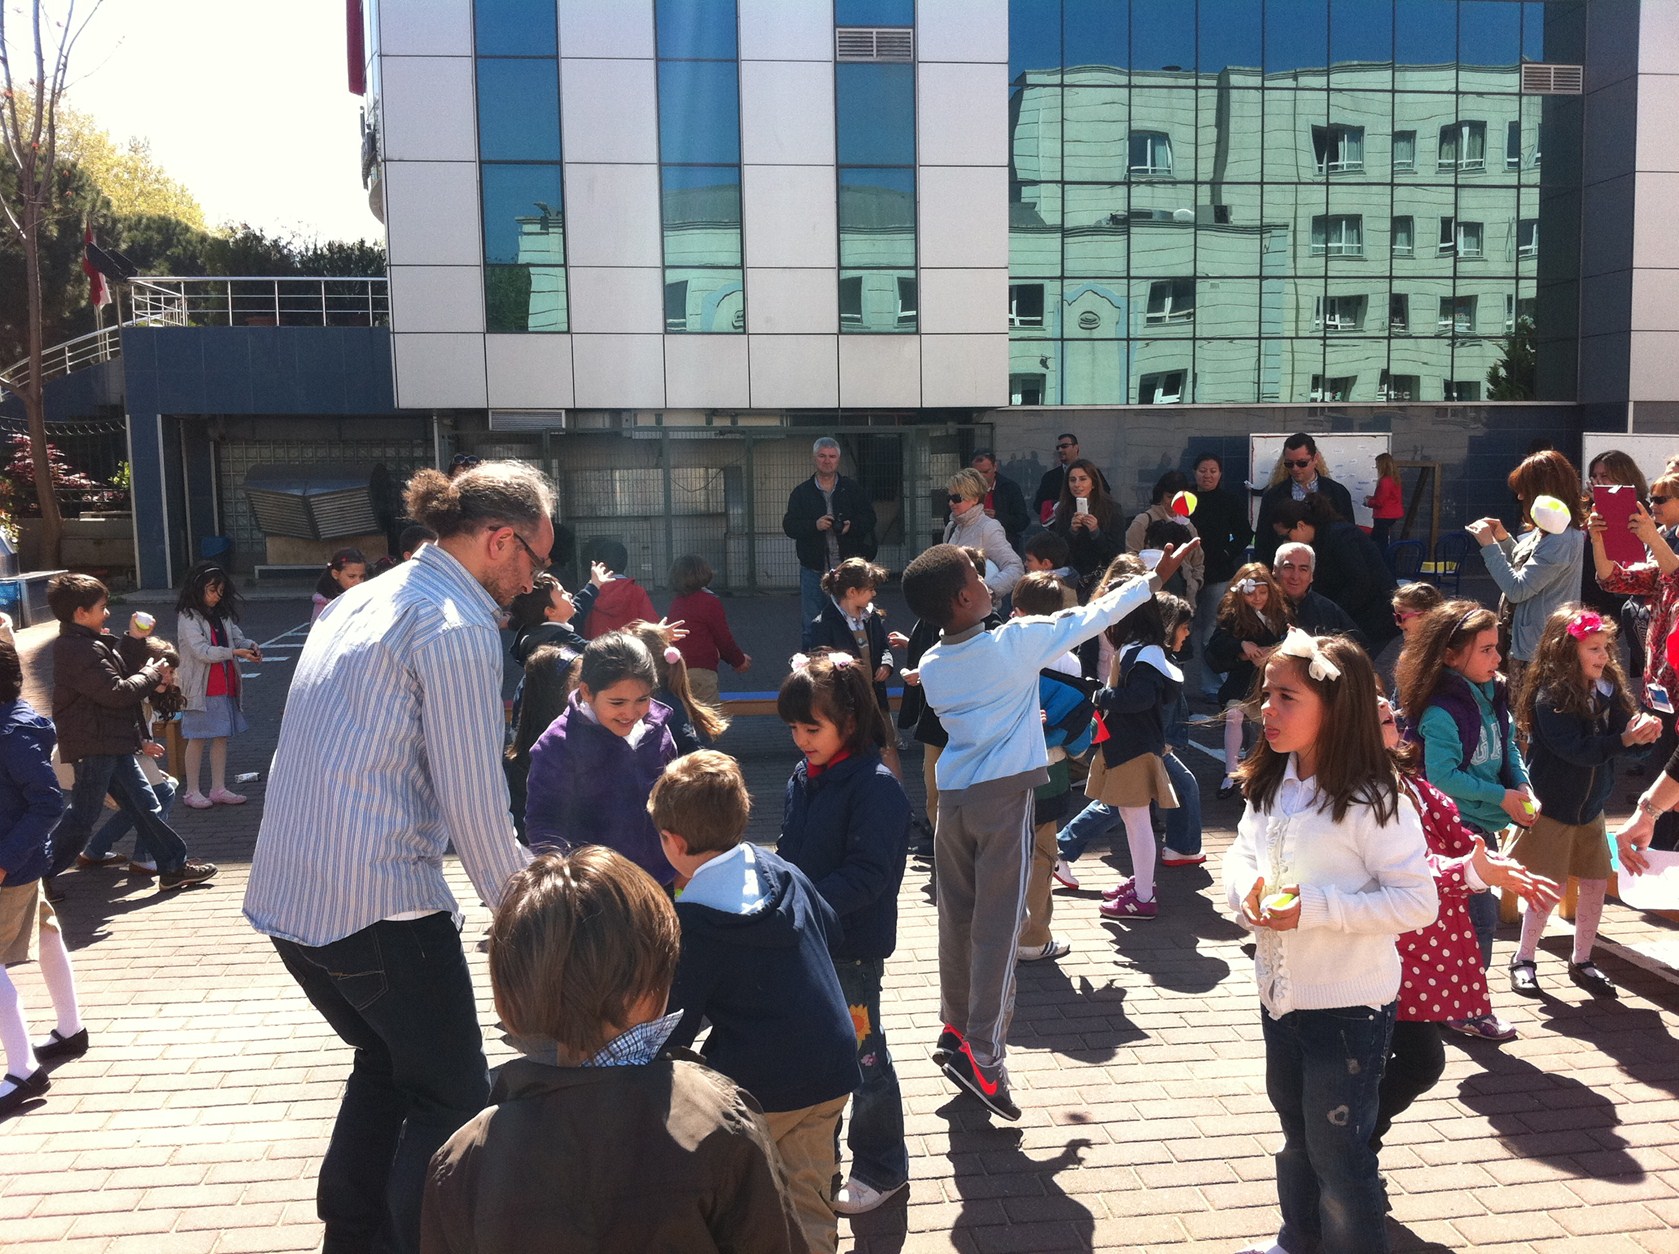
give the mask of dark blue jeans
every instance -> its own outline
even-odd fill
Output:
[[[1385,1206],[1376,1153],[1369,1144],[1377,1122],[1380,1086],[1394,1022],[1395,1004],[1391,1003],[1378,1010],[1362,1007],[1294,1011],[1275,1020],[1261,1010],[1266,1053],[1266,1091],[1284,1129],[1284,1146],[1276,1156],[1277,1183],[1282,1222],[1276,1241],[1290,1254],[1386,1254]]]
[[[883,1192],[895,1188],[908,1180],[908,1162],[900,1085],[879,1020],[880,1001],[884,964],[880,959],[835,962],[840,984],[858,1031],[858,1059],[863,1081],[853,1094],[847,1142],[852,1156],[851,1176]]]
[[[68,809],[54,831],[52,875],[67,869],[86,848],[95,823],[100,817],[107,793],[133,821],[160,873],[177,870],[188,860],[185,842],[162,818],[158,800],[132,753],[120,755],[90,755],[75,762],[75,780]]]
[[[408,921],[382,921],[322,947],[307,947],[274,937],[272,942],[290,973],[333,1030],[354,1049],[354,1062],[318,1180],[317,1211],[325,1225],[324,1254],[361,1254],[365,1251],[417,1254],[422,1196],[430,1157],[463,1124],[486,1106],[490,1087],[470,977],[456,926],[447,912]]]
[[[1200,854],[1202,847],[1202,821],[1199,785],[1192,771],[1177,755],[1177,750],[1168,750],[1163,759],[1168,776],[1179,801],[1178,808],[1164,810],[1164,844],[1169,851],[1182,855]]]
[[[135,830],[134,860],[141,861],[148,859],[155,861],[155,856],[143,831],[138,828],[129,814],[119,808],[95,832],[85,851],[89,857],[99,858],[109,853],[117,842],[131,830]],[[167,776],[161,781],[150,786],[157,800],[159,815],[164,821],[168,820],[177,792],[176,787]]]
[[[808,651],[811,647],[813,624],[816,617],[821,614],[828,597],[821,589],[823,573],[800,566],[801,651]]]

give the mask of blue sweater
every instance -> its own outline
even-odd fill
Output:
[[[5,872],[5,886],[19,885],[41,879],[49,865],[51,836],[65,805],[50,758],[57,739],[52,722],[34,710],[27,701],[20,699],[0,707],[0,866]]]
[[[1621,739],[1630,721],[1630,713],[1599,697],[1593,700],[1594,717],[1586,718],[1558,710],[1550,689],[1540,689],[1536,694],[1527,761],[1534,791],[1546,817],[1571,826],[1593,822],[1602,814],[1613,786],[1615,757],[1632,751]]]
[[[896,944],[897,897],[904,870],[910,809],[904,790],[874,751],[847,758],[810,780],[807,763],[800,761],[787,784],[779,855],[809,878],[817,892],[838,917],[844,934],[831,947],[835,961],[882,960],[893,954]]]
[[[1159,646],[1132,644],[1127,645],[1118,653],[1118,683],[1098,690],[1093,700],[1110,734],[1101,743],[1105,766],[1112,768],[1143,754],[1163,755],[1166,749],[1165,718],[1181,690],[1183,675]]]
[[[678,897],[676,908],[681,927],[681,954],[668,1005],[684,1015],[666,1044],[678,1048],[691,1045],[706,1019],[712,1028],[701,1052],[708,1064],[748,1090],[766,1112],[802,1109],[849,1094],[860,1084],[855,1030],[830,954],[830,937],[837,938],[838,920],[804,874],[767,850],[752,849],[757,881],[752,898],[744,894],[739,909],[725,910]]]

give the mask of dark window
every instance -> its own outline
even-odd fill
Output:
[[[840,166],[914,166],[916,159],[914,65],[905,63],[880,64],[844,63],[836,66],[837,151]]]
[[[555,56],[557,52],[556,7],[553,0],[474,0],[476,53],[480,56]]]
[[[563,263],[563,210],[561,168],[556,165],[486,165],[481,167],[485,260],[490,263]]]
[[[731,62],[661,61],[658,66],[659,128],[662,161],[667,164],[738,164],[740,159],[737,65]]]
[[[662,58],[707,58],[729,60],[735,59],[737,46],[735,0],[655,0],[657,40],[657,55]]]
[[[1039,283],[1010,284],[1010,325],[1014,327],[1040,327],[1044,326],[1045,296],[1044,284]]]
[[[480,59],[477,63],[479,153],[481,161],[557,161],[561,159],[557,61],[532,59]]]

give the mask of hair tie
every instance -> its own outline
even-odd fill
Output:
[[[1316,638],[1296,627],[1290,627],[1283,641],[1275,651],[1282,656],[1295,658],[1307,662],[1307,670],[1310,677],[1316,680],[1338,680],[1341,676],[1340,668],[1330,661],[1323,652]]]
[[[1250,595],[1258,589],[1260,585],[1258,581],[1250,576],[1241,580],[1237,586],[1239,593],[1246,595]]]
[[[1567,627],[1568,634],[1578,640],[1584,639],[1586,635],[1601,631],[1603,627],[1603,621],[1600,615],[1594,611],[1587,610],[1574,615]]]
[[[844,668],[850,666],[855,660],[851,655],[843,653],[834,653],[829,655],[829,660],[835,668]]]
[[[802,671],[808,666],[810,659],[806,654],[801,652],[793,654],[790,660],[790,668],[794,671]]]
[[[682,653],[674,646],[667,646],[663,653],[664,661],[669,665],[673,665],[682,659]]]

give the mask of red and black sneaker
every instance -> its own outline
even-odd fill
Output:
[[[973,1057],[970,1044],[963,1040],[959,1051],[940,1065],[950,1079],[976,1096],[992,1113],[1005,1120],[1014,1121],[1020,1119],[1021,1111],[1011,1098],[1004,1066],[1000,1063],[990,1068],[982,1067]]]
[[[947,1023],[943,1028],[930,1054],[933,1061],[942,1068],[948,1061],[963,1048],[964,1042],[961,1034]]]

